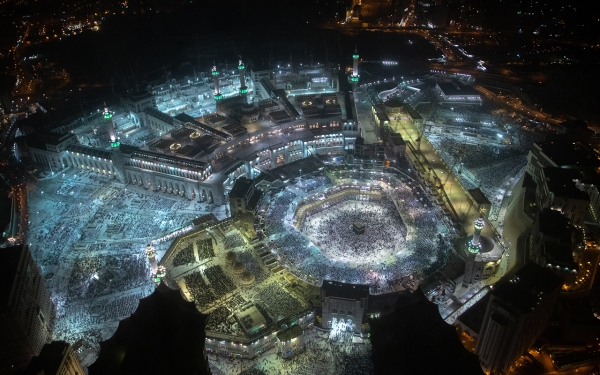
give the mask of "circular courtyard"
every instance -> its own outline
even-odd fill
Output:
[[[451,252],[447,242],[441,239],[452,232],[449,225],[434,202],[430,202],[421,185],[409,177],[398,173],[376,173],[346,170],[305,176],[295,184],[288,184],[281,189],[270,193],[268,200],[268,208],[255,219],[258,236],[267,238],[266,245],[276,257],[278,263],[300,278],[315,285],[320,285],[325,280],[370,285],[372,293],[390,292],[400,284],[408,285],[444,266]]]
[[[317,205],[305,211],[305,218],[300,229],[325,256],[334,261],[346,262],[353,265],[360,264],[373,264],[380,263],[403,249],[405,244],[406,228],[399,213],[393,203],[386,194],[381,191],[377,194],[362,194],[351,189],[342,196],[326,202],[316,199]]]

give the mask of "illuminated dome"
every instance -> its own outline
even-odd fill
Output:
[[[228,251],[225,255],[225,260],[228,265],[230,265],[236,261],[237,259],[237,255],[236,253],[232,251]]]
[[[196,138],[200,137],[202,135],[198,132],[195,132],[191,134],[190,135],[189,137],[193,139]]]
[[[175,143],[171,145],[170,148],[173,151],[177,150],[181,148],[181,144],[177,143]]]
[[[254,275],[250,272],[247,270],[243,272],[241,276],[241,281],[242,285],[250,285],[254,283],[255,279]]]
[[[242,272],[246,269],[244,264],[242,262],[238,261],[233,265],[233,270],[234,274],[238,275],[244,273]]]

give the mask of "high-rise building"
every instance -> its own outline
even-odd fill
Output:
[[[518,358],[536,341],[547,326],[563,283],[562,279],[549,270],[541,267],[534,263],[528,263],[518,271],[512,279],[494,289],[489,299],[476,347],[475,354],[479,355],[480,364],[487,374],[506,374]]]
[[[18,372],[18,375],[83,375],[85,373],[77,356],[72,347],[69,343],[62,341],[53,341],[43,346],[41,353],[37,356],[33,357],[26,369]]]
[[[356,46],[355,49],[353,56],[353,69],[352,73],[351,80],[353,83],[357,83],[359,80],[359,72],[358,67],[359,57]]]
[[[55,308],[38,267],[33,258],[27,245],[21,245],[2,249],[3,269],[0,275],[0,374],[12,374],[17,370],[26,367],[32,357],[39,354],[45,344],[51,341],[55,316]]]

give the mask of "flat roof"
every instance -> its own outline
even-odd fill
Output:
[[[570,224],[568,218],[558,211],[550,209],[544,209],[538,213],[538,220],[539,232],[544,234],[546,236],[560,239],[564,243],[571,243],[572,237],[572,229]]]
[[[301,327],[297,325],[288,328],[278,333],[277,336],[278,340],[282,341],[283,342],[289,341],[294,338],[296,338],[302,335],[303,331]]]
[[[369,294],[369,285],[355,284],[345,283],[329,280],[324,280],[322,285],[322,289],[327,297],[342,298],[350,299],[355,300],[367,299]]]
[[[254,181],[243,176],[236,180],[229,194],[229,198],[244,198],[248,192],[251,188]]]
[[[550,141],[535,143],[534,147],[540,150],[545,156],[551,160],[558,166],[562,168],[584,168],[589,167],[596,168],[600,167],[600,161],[594,152],[591,151],[582,144],[578,142],[564,141]]]
[[[465,85],[456,81],[451,82],[438,82],[437,84],[442,91],[446,96],[450,96],[461,95],[459,96],[474,95],[478,96],[481,94],[471,86]]]
[[[543,298],[562,286],[563,280],[552,271],[542,267],[532,262],[529,262],[519,270],[516,273],[513,279],[500,285],[493,290],[492,295],[499,299],[499,303],[508,308],[512,308],[517,310],[524,314],[529,314],[538,303],[540,297]]]
[[[469,189],[468,191],[469,193],[473,198],[477,204],[482,205],[487,204],[487,205],[491,204],[491,203],[479,188],[475,188],[473,189]]]
[[[151,107],[144,109],[144,113],[151,116],[156,118],[171,125],[173,125],[173,118],[169,115],[155,108]]]
[[[73,153],[79,153],[84,155],[88,155],[92,157],[96,157],[109,160],[112,158],[112,152],[108,151],[75,144],[67,146],[67,151]]]

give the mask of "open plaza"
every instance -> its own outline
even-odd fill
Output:
[[[443,93],[432,74],[413,80],[394,80],[395,89],[382,89],[377,83],[365,84],[347,95],[338,92],[336,78],[316,68],[312,83],[284,100],[254,72],[248,82],[254,96],[261,97],[255,122],[234,121],[223,112],[214,113],[214,100],[206,95],[209,79],[154,86],[151,94],[129,100],[121,107],[78,127],[66,127],[63,137],[51,142],[56,148],[32,145],[32,159],[39,165],[36,181],[29,186],[30,231],[27,238],[57,307],[55,338],[77,343],[84,366],[94,362],[101,342],[111,337],[121,319],[127,318],[161,278],[180,290],[185,299],[194,302],[198,310],[208,315],[206,349],[213,374],[354,374],[373,373],[367,324],[350,319],[325,320],[318,313],[324,300],[320,288],[327,281],[366,285],[371,297],[412,290],[436,273],[462,259],[454,248],[457,239],[472,233],[472,223],[480,214],[468,190],[479,187],[491,205],[483,234],[499,242],[507,200],[526,163],[524,148],[536,134],[508,123],[506,115],[494,110],[485,99],[453,98],[447,85]],[[507,270],[509,247],[500,247],[493,275],[464,289],[453,279],[440,289],[441,281],[426,286],[428,298],[438,304],[442,316],[451,320],[487,293],[488,285]],[[240,176],[255,180],[261,198],[239,216],[229,196]],[[290,360],[278,345],[278,335],[297,325],[304,331],[302,343],[289,349]],[[402,151],[378,141],[388,132],[401,136],[406,144]],[[454,289],[455,299],[440,292],[442,288]],[[389,151],[378,156],[376,144]],[[229,86],[234,74],[220,80]],[[273,80],[286,82],[282,72]],[[146,251],[152,247],[158,263]]]

